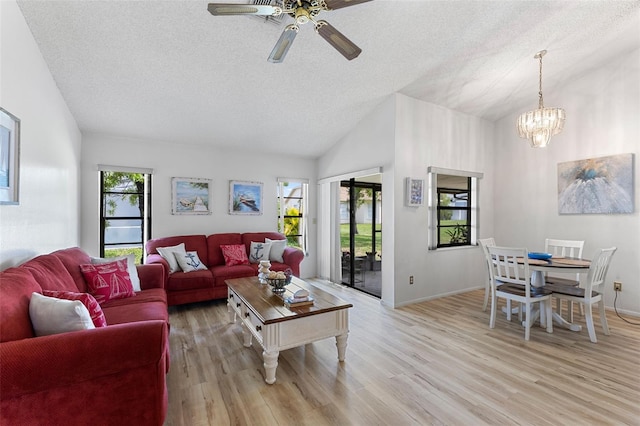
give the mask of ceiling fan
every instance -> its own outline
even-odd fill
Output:
[[[268,58],[268,62],[279,63],[283,61],[299,30],[299,26],[311,21],[315,26],[315,31],[330,44],[348,60],[354,59],[361,53],[361,49],[326,21],[322,20],[316,20],[316,16],[323,11],[329,11],[367,2],[372,0],[279,0],[277,5],[263,5],[228,3],[208,3],[208,11],[214,16],[237,15],[278,16],[284,14],[291,16],[296,22],[286,26],[280,37]]]

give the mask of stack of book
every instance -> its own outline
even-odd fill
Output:
[[[285,297],[284,302],[285,306],[289,308],[309,306],[314,304],[314,300],[312,296],[307,296],[305,297]]]

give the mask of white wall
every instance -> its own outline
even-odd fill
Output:
[[[359,171],[382,167],[382,222],[393,224],[394,210],[394,191],[393,187],[394,161],[393,141],[395,137],[395,96],[391,96],[385,100],[366,117],[347,135],[318,160],[318,179],[324,179]],[[393,253],[394,230],[393,226],[383,227],[382,238],[382,299],[384,303],[390,305],[394,305],[393,279],[394,251]],[[335,252],[336,262],[340,263],[339,257],[341,253]],[[319,232],[328,233],[332,231],[326,229]]]
[[[474,172],[484,173],[484,178],[479,180],[479,226],[480,238],[492,235],[494,231],[492,210],[493,196],[493,151],[494,125],[489,121],[450,110],[440,106],[420,101],[397,94],[394,185],[395,189],[395,269],[394,273],[395,293],[395,306],[406,304],[464,291],[484,285],[485,278],[483,260],[480,248],[476,247],[455,248],[433,251],[428,251],[428,205],[417,207],[405,207],[404,181],[406,177],[427,179],[427,167],[432,166]],[[414,276],[414,285],[409,285],[409,276]]]
[[[210,234],[224,232],[241,232],[277,231],[277,177],[309,178],[310,245],[307,256],[301,265],[301,277],[312,277],[316,275],[316,189],[316,162],[312,160],[214,148],[157,141],[117,137],[99,134],[87,134],[83,136],[82,165],[82,248],[93,254],[99,254],[99,179],[98,164],[147,168],[155,169],[152,180],[152,237],[194,234]],[[171,215],[171,177],[180,177],[212,179],[211,215]],[[257,181],[263,183],[263,214],[258,216],[228,215],[229,197],[229,180]]]
[[[13,0],[2,0],[0,6],[0,106],[21,119],[20,185],[19,205],[0,205],[0,270],[19,264],[37,255],[66,247],[79,245],[79,176],[81,135],[49,71],[17,5]]]
[[[567,118],[563,132],[553,137],[550,146],[544,149],[532,149],[525,140],[518,138],[514,129],[517,113],[507,117],[496,124],[495,201],[496,240],[500,244],[524,246],[531,250],[543,250],[545,238],[585,240],[584,256],[589,258],[597,249],[613,246],[619,247],[612,260],[605,288],[605,304],[611,308],[615,294],[612,289],[612,280],[621,280],[624,288],[617,301],[618,310],[640,315],[640,186],[638,182],[640,143],[640,49],[610,61],[607,66],[597,70],[587,70],[582,75],[567,81],[561,87],[545,92],[545,105],[562,107],[566,110]],[[557,163],[624,153],[635,153],[635,212],[631,214],[619,214],[559,215],[557,203]]]

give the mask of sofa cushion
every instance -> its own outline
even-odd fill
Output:
[[[103,264],[89,264],[79,265],[87,283],[89,293],[94,296],[98,303],[102,304],[112,299],[116,299],[127,298],[135,295],[128,272],[128,268],[126,259],[116,260],[116,261]]]
[[[253,232],[251,233],[243,233],[241,237],[241,242],[246,246],[247,252],[250,248],[251,242],[261,242],[268,238],[272,240],[281,240],[286,238],[284,235],[278,232]]]
[[[257,264],[246,264],[248,265],[224,266],[218,266],[210,268],[211,271],[216,281],[221,280],[235,278],[247,277],[257,275]]]
[[[103,312],[99,304],[91,294],[87,293],[81,293],[47,290],[43,290],[42,294],[45,296],[61,299],[70,300],[76,300],[82,302],[87,309],[89,313],[93,323],[96,328],[103,327],[107,325]]]
[[[176,253],[178,256],[186,255],[186,251],[184,243],[179,244],[174,246],[164,247],[156,247],[158,252],[167,262],[169,266],[169,273],[171,274],[180,271],[181,269],[176,257]]]
[[[137,268],[135,262],[135,254],[130,254],[128,255],[110,258],[102,258],[90,257],[90,263],[95,264],[102,264],[112,262],[116,260],[126,259],[129,274],[132,285],[134,291],[141,291],[140,280],[138,275]]]
[[[221,248],[222,245],[228,245],[241,244],[242,242],[240,233],[220,233],[210,235],[206,238],[208,249],[208,259],[206,263],[209,267],[226,264]]]
[[[211,270],[200,270],[187,273],[183,272],[178,272],[169,276],[166,290],[170,291],[194,289],[209,288],[213,286]]]
[[[250,243],[249,258],[249,263],[259,263],[263,260],[269,260],[269,255],[271,248],[271,242],[254,242],[256,241]]]
[[[189,251],[184,254],[175,252],[174,256],[183,272],[190,272],[198,270],[206,270],[207,266],[200,260],[196,251]]]
[[[205,235],[186,235],[182,236],[176,236],[156,238],[148,241],[145,247],[147,254],[159,254],[157,250],[158,247],[163,247],[174,246],[184,242],[185,247],[185,251],[197,251],[200,259],[208,265],[207,258],[208,260],[208,252],[207,239]]]
[[[10,268],[0,273],[0,342],[6,342],[34,337],[34,333],[29,315],[29,301],[33,292],[41,292],[42,290],[32,275],[26,269],[17,267]]]
[[[29,313],[36,337],[95,328],[89,312],[83,303],[77,300],[68,300],[45,296],[35,292],[31,296],[29,307]]]
[[[283,255],[284,251],[286,247],[287,239],[277,240],[273,240],[269,238],[265,238],[265,242],[271,243],[271,246],[269,254],[269,260],[270,260],[282,263],[284,262]]]
[[[121,300],[113,300],[102,306],[107,322],[110,326],[114,325],[141,321],[158,320],[169,322],[168,312],[166,303],[158,301],[149,301],[142,303],[125,303]]]
[[[220,246],[225,260],[225,266],[231,266],[248,264],[250,263],[248,259],[246,250],[244,245],[240,244],[235,244],[231,245],[224,245]]]
[[[86,283],[83,274],[81,273],[79,265],[82,264],[90,263],[90,256],[78,247],[70,247],[72,248],[63,249],[50,253],[59,259],[63,264],[73,279],[79,292],[85,293],[87,292]]]
[[[74,280],[62,262],[57,256],[47,255],[41,255],[19,266],[28,270],[42,289],[65,291],[81,292]]]

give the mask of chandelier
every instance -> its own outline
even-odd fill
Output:
[[[521,114],[517,121],[517,128],[519,136],[528,140],[532,148],[544,147],[549,144],[551,136],[560,133],[563,128],[566,116],[564,109],[560,108],[545,108],[543,104],[542,83],[542,58],[548,51],[542,50],[533,57],[539,60],[539,104],[538,109]]]

